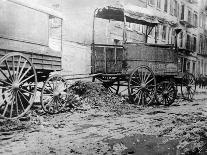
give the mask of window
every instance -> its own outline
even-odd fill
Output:
[[[197,38],[195,37],[193,37],[193,51],[196,52],[197,40]]]
[[[146,31],[146,25],[143,25],[142,28],[142,33],[144,33],[145,35]]]
[[[157,0],[157,8],[161,9],[161,0]]]
[[[191,23],[192,15],[191,11],[189,9],[188,11],[188,22]]]
[[[158,24],[156,33],[158,40],[160,36],[160,25],[159,26]]]
[[[49,47],[54,50],[57,51],[61,51],[62,45],[62,34],[61,36],[62,30],[62,21],[61,19],[51,15],[49,17]]]
[[[180,47],[183,47],[183,32],[181,32],[180,35]]]
[[[180,18],[180,4],[178,2],[177,9],[177,16],[179,20]]]
[[[191,49],[190,44],[191,46],[191,38],[189,34],[187,34],[186,47],[186,49],[190,50]]]
[[[178,7],[178,4],[176,0],[174,0],[174,16],[178,17],[177,16],[178,12],[177,14]]]
[[[142,25],[140,24],[135,24],[136,26],[135,27],[135,31],[140,32],[138,33],[142,33]]]
[[[164,7],[164,11],[167,12],[168,8],[168,0],[165,0]]]
[[[170,0],[170,14],[173,15],[174,7],[174,0]]]
[[[183,4],[181,7],[181,20],[184,20],[185,10],[185,6]]]
[[[155,0],[148,0],[148,4],[152,6],[156,5],[155,4]]]
[[[200,75],[200,61],[198,61],[197,68],[197,74]]]
[[[201,33],[200,35],[200,40],[199,44],[200,42],[199,47],[199,53],[202,54],[203,48],[203,37]]]
[[[193,64],[192,72],[195,76],[196,67],[196,63],[194,61]]]
[[[196,28],[198,25],[197,23],[198,19],[197,13],[195,11],[193,18],[194,22],[193,20],[193,23]]]
[[[199,26],[202,27],[202,14],[200,14],[199,19]]]
[[[150,28],[149,31],[150,31],[149,35],[152,36],[154,36],[155,32],[155,28]]]
[[[188,60],[186,66],[186,71],[190,72],[190,62]]]
[[[162,34],[162,40],[166,40],[167,34],[167,26],[163,25]]]
[[[202,25],[203,28],[205,28],[205,24],[206,20],[205,15],[203,13]]]

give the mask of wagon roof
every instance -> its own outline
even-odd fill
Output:
[[[6,0],[23,6],[39,11],[50,15],[52,15],[59,18],[63,19],[64,18],[62,14],[60,12],[56,11],[53,9],[47,7],[41,6],[43,5],[38,5],[33,3],[29,3],[21,0]]]
[[[99,9],[98,10],[96,14],[96,17],[106,19],[120,21],[124,21],[124,14],[126,17],[126,21],[132,23],[142,24],[143,25],[154,26],[158,24],[159,24],[159,22],[156,16],[154,16],[141,12],[136,12],[128,9],[120,8],[109,6]]]

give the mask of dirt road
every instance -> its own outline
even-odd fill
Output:
[[[182,154],[190,149],[196,152],[201,152],[201,154],[207,154],[205,144],[207,141],[207,99],[197,100],[190,102],[179,100],[169,107],[140,107],[133,105],[128,105],[128,108],[122,109],[122,113],[118,113],[114,111],[109,111],[93,108],[87,105],[85,105],[78,109],[72,112],[67,112],[51,116],[45,114],[41,116],[37,115],[29,122],[34,122],[27,127],[29,128],[0,133],[0,154],[29,154],[40,154],[75,155],[79,154],[88,155],[90,154],[95,155],[117,155],[121,154],[148,155],[158,154],[161,155],[177,155]]]

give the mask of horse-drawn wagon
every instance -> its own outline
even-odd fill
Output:
[[[44,110],[54,113],[63,107],[66,101],[67,95],[66,91],[67,87],[66,81],[60,76],[53,76],[49,77],[50,73],[52,72],[61,70],[62,42],[62,15],[56,12],[46,8],[34,5],[24,3],[14,0],[10,0],[4,1],[0,0],[0,117],[11,119],[23,116],[30,108],[35,100],[37,91],[41,91],[41,100]],[[37,87],[37,83],[45,82],[39,88]],[[54,104],[59,105],[55,108],[47,108],[53,106]]]
[[[159,22],[155,16],[150,16],[146,14],[132,11],[122,8],[108,6],[100,9],[96,9],[94,13],[92,53],[92,73],[103,73],[93,78],[100,80],[106,88],[112,90],[117,94],[124,90],[119,88],[127,87],[129,98],[135,103],[142,105],[154,104],[156,100],[159,104],[169,105],[173,103],[177,95],[177,88],[180,87],[183,97],[187,99],[192,99],[196,88],[194,75],[193,74],[180,72],[179,66],[180,66],[178,59],[179,55],[177,48],[177,36],[180,30],[181,29],[175,29],[176,36],[175,37],[175,44],[151,44],[147,43],[147,37],[151,30],[159,24]],[[95,43],[95,28],[96,18],[100,18],[104,20],[108,20],[112,23],[114,21],[123,23],[123,38],[121,44],[102,44]],[[140,24],[146,26],[146,30],[144,42],[139,43],[127,42],[126,25],[128,23]]]

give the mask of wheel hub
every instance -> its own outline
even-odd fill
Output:
[[[20,83],[18,81],[15,81],[15,83],[14,81],[12,85],[13,89],[19,89]]]
[[[163,97],[167,97],[169,93],[169,92],[165,90],[164,92],[163,90]]]
[[[61,94],[61,92],[57,91],[54,91],[53,95],[56,96],[62,95]]]
[[[146,83],[141,83],[141,87],[144,88],[146,87]]]

